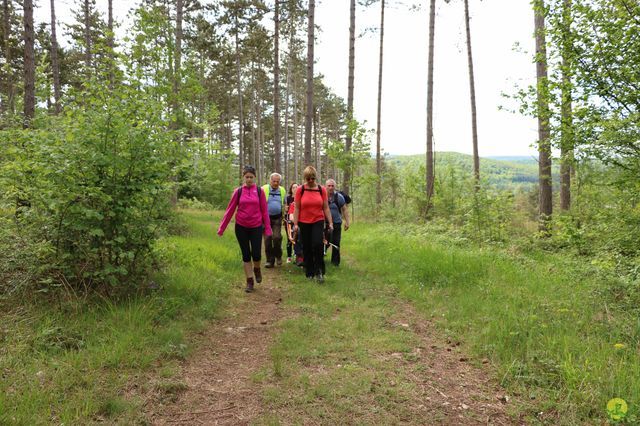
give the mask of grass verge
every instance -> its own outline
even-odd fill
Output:
[[[489,358],[498,369],[503,385],[529,402],[529,420],[534,421],[568,424],[579,424],[607,420],[606,402],[615,397],[625,399],[630,409],[623,421],[631,424],[639,420],[640,386],[640,324],[637,305],[630,303],[639,294],[637,289],[621,288],[617,279],[598,274],[596,268],[560,255],[540,252],[516,255],[493,249],[450,247],[423,228],[415,227],[408,232],[392,226],[367,224],[353,229],[345,240],[345,251],[351,253],[366,270],[384,280],[436,321],[447,335],[463,341],[473,354]]]
[[[177,371],[177,362],[190,352],[189,335],[205,326],[217,313],[241,273],[233,235],[227,235],[216,244],[211,214],[202,212],[184,212],[187,231],[184,235],[168,237],[160,242],[160,248],[170,259],[167,269],[153,277],[160,290],[130,296],[120,302],[97,300],[56,305],[41,303],[24,303],[3,309],[0,318],[0,424],[84,424],[97,421],[116,422],[130,424],[140,420],[139,401],[129,396],[128,387],[149,386],[143,381],[144,374],[152,369],[170,384],[172,375]]]

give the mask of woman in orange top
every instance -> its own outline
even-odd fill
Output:
[[[300,231],[301,236],[306,278],[315,278],[320,283],[324,282],[325,267],[323,253],[323,235],[325,220],[328,224],[330,233],[333,229],[332,216],[329,209],[326,189],[317,184],[316,168],[307,165],[303,175],[306,183],[300,186],[297,190],[294,198],[295,206],[293,222],[294,222],[294,232]]]

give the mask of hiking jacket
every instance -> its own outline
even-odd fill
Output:
[[[255,228],[260,226],[264,226],[265,234],[268,236],[272,234],[265,197],[259,196],[257,184],[249,187],[243,186],[239,201],[238,198],[238,187],[234,192],[226,210],[218,230],[218,235],[222,235],[237,209],[236,218],[236,224],[248,228]]]

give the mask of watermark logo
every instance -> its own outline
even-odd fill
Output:
[[[606,407],[607,408],[607,412],[611,420],[617,421],[622,420],[626,415],[628,411],[628,406],[625,400],[618,398],[614,398],[609,400]]]

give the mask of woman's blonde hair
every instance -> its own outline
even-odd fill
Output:
[[[312,166],[308,166],[304,169],[303,173],[303,177],[305,181],[309,178],[317,178],[317,174],[316,169]]]

